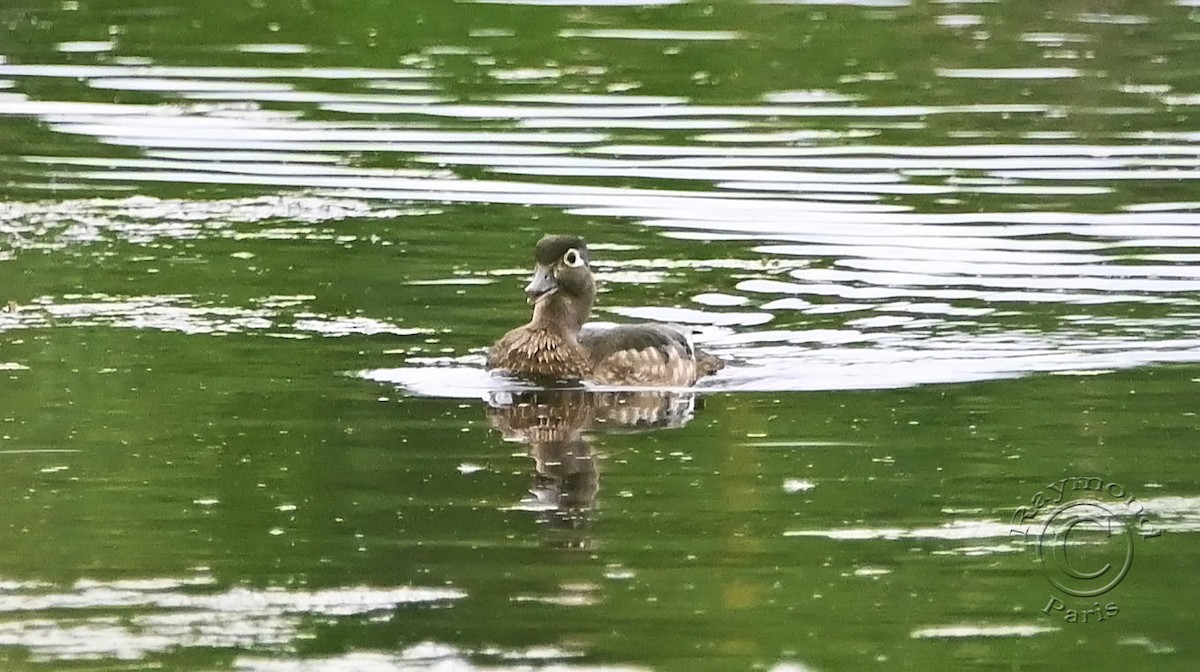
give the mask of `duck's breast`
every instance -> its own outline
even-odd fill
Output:
[[[514,375],[557,378],[583,378],[591,368],[591,360],[588,354],[580,345],[553,332],[527,325],[508,332],[489,350],[487,361],[488,368],[507,371]]]

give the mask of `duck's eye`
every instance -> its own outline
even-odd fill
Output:
[[[582,255],[576,249],[572,248],[565,253],[563,257],[563,262],[570,267],[578,267],[584,264]]]

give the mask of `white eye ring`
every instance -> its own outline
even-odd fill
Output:
[[[584,259],[577,249],[571,248],[564,254],[562,259],[565,264],[570,267],[578,267],[584,265]]]

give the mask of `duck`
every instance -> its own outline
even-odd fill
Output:
[[[591,256],[584,238],[573,235],[546,235],[536,245],[534,251],[535,266],[533,277],[524,289],[533,312],[530,322],[505,333],[487,352],[487,368],[523,378],[581,381],[600,385],[684,387],[694,385],[699,378],[715,373],[725,365],[720,359],[695,347],[690,332],[681,326],[659,323],[634,324],[605,327],[586,324],[595,301],[597,287],[591,268]]]

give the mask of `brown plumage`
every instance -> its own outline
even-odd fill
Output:
[[[595,298],[596,288],[590,268],[590,257],[584,240],[573,236],[546,236],[535,247],[536,272],[525,290],[534,309],[530,322],[505,334],[488,352],[488,367],[524,377],[558,379],[579,379],[607,385],[658,385],[685,386],[693,384],[699,377],[713,373],[723,367],[721,360],[694,347],[688,334],[682,328],[663,324],[627,325],[605,329],[584,327]]]
[[[507,332],[493,347],[489,353],[488,362],[489,368],[506,370],[518,374],[527,373],[531,375],[564,379],[583,378],[592,368],[591,359],[586,350],[574,339],[548,329],[530,324]]]

